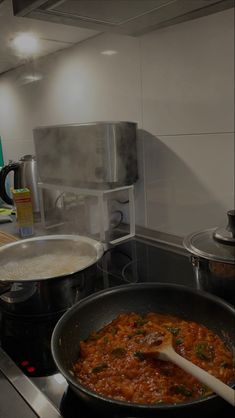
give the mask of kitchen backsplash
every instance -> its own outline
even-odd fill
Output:
[[[17,159],[24,154],[34,152],[32,130],[35,126],[104,120],[125,120],[138,122],[138,150],[140,178],[136,185],[136,206],[137,224],[160,231],[181,236],[202,228],[216,226],[225,222],[225,212],[234,207],[234,9],[156,31],[138,38],[109,34],[103,34],[41,59],[0,76],[0,131],[5,159]]]

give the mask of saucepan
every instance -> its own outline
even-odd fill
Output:
[[[136,404],[106,397],[86,387],[77,380],[72,367],[79,357],[80,341],[87,339],[91,333],[100,329],[109,323],[121,313],[135,312],[141,314],[152,312],[170,314],[200,323],[219,335],[231,349],[235,344],[235,334],[234,330],[235,316],[235,310],[230,304],[215,296],[199,290],[180,285],[170,284],[141,283],[121,286],[102,291],[87,297],[76,304],[63,315],[55,327],[52,337],[52,354],[58,369],[67,380],[72,391],[91,408],[96,410],[96,415],[103,416],[117,416],[140,417],[187,417],[195,416],[199,413],[203,416],[210,416],[210,411],[214,408],[218,411],[227,405],[224,400],[216,395],[207,396],[196,400],[172,404],[154,404],[150,405]]]
[[[198,289],[207,291],[220,297],[235,305],[235,210],[231,210],[227,212],[228,222],[226,227],[222,227],[212,228],[200,231],[193,232],[188,236],[186,236],[183,243],[185,247],[191,254],[191,262]]]
[[[43,315],[62,312],[72,306],[75,302],[89,293],[89,286],[91,286],[96,272],[96,263],[102,256],[104,252],[103,244],[91,238],[77,235],[50,235],[26,239],[5,245],[0,248],[0,263],[1,267],[0,274],[0,308],[6,312],[11,314],[24,315]]]

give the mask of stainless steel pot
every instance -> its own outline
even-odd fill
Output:
[[[32,203],[35,221],[39,218],[40,210],[40,203],[38,185],[38,177],[37,162],[35,156],[31,155],[24,155],[18,162],[14,162],[7,165],[3,167],[0,171],[0,198],[6,203],[10,205],[14,205],[12,198],[8,194],[6,186],[7,182],[8,173],[13,172],[13,183],[15,189],[23,188],[27,188],[31,191]],[[55,190],[57,189],[49,190],[46,189],[42,191],[43,202],[45,210],[48,212],[52,211],[54,216],[57,199],[61,196],[61,190]]]
[[[235,305],[235,210],[232,210],[227,213],[228,217],[228,225],[224,228],[218,228],[210,229],[193,233],[186,237],[183,242],[186,249],[192,254],[191,261],[198,289],[204,290],[223,298],[229,302]]]
[[[20,315],[42,315],[61,312],[69,308],[77,301],[88,294],[96,272],[96,263],[103,254],[104,250],[103,245],[98,241],[85,237],[73,235],[52,235],[27,239],[8,244],[0,248],[0,263],[1,267],[0,278],[0,308],[8,313]],[[63,257],[66,263],[61,262]]]

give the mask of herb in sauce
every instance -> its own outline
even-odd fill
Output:
[[[197,357],[202,360],[211,361],[213,360],[215,355],[214,348],[213,346],[205,342],[201,342],[195,345],[195,352]]]
[[[125,356],[127,352],[126,349],[125,349],[122,347],[118,347],[114,349],[111,352],[111,354],[118,358],[121,358]]]
[[[139,327],[143,326],[145,324],[149,321],[145,319],[140,318],[142,319],[139,319],[134,322],[134,326]]]
[[[141,329],[139,329],[135,331],[134,335],[146,335],[146,331]]]
[[[222,361],[220,365],[220,367],[225,368],[229,368],[230,366],[227,361]]]
[[[192,396],[192,390],[188,389],[185,385],[181,384],[179,385],[175,385],[171,387],[172,392],[176,394],[181,394],[185,396],[189,396],[188,397]]]
[[[168,331],[172,333],[174,336],[178,335],[178,334],[180,330],[180,328],[174,327],[170,327],[168,326],[166,327]]]
[[[117,331],[117,328],[113,327],[111,329],[111,333],[113,336],[116,335]]]
[[[140,360],[142,361],[146,358],[145,357],[143,353],[139,351],[137,351],[133,353],[134,357],[136,357]]]
[[[107,364],[103,363],[98,365],[92,369],[92,373],[98,373],[102,371],[108,367]]]
[[[179,345],[183,343],[183,339],[179,338],[175,340],[176,345]]]

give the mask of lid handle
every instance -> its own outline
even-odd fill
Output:
[[[214,234],[214,238],[215,240],[224,244],[233,245],[235,245],[235,210],[231,210],[227,212],[228,219],[228,223],[225,229],[217,229]]]
[[[228,224],[226,228],[226,229],[232,233],[232,237],[235,238],[235,210],[231,210],[227,212],[228,218]]]

